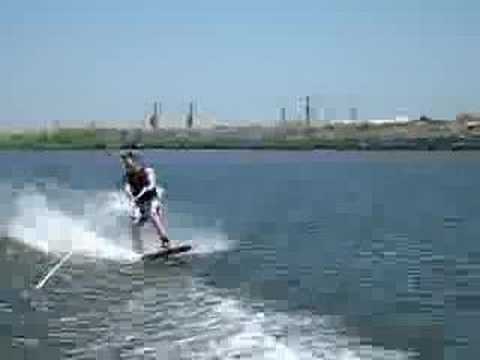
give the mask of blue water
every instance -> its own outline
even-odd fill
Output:
[[[1,152],[0,187],[4,201],[0,207],[3,230],[1,292],[0,320],[4,347],[16,358],[197,358],[294,358],[303,359],[368,358],[472,359],[480,352],[477,327],[480,311],[480,230],[476,218],[479,211],[480,153],[422,152],[382,152],[147,151],[146,158],[155,167],[168,195],[169,227],[172,238],[191,243],[198,250],[178,264],[141,264],[133,262],[128,236],[128,223],[118,190],[121,171],[118,159],[103,152]],[[32,291],[32,286],[65,251],[74,249],[74,258],[42,290]],[[154,247],[153,230],[144,228],[145,246]],[[46,239],[49,248],[38,246]]]

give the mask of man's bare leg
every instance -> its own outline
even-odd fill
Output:
[[[133,251],[143,252],[143,245],[141,239],[140,229],[141,225],[141,213],[139,208],[134,204],[132,204],[131,207],[130,217],[131,221],[130,227],[131,233],[132,247]]]
[[[150,217],[152,222],[152,223],[156,230],[161,242],[162,242],[162,247],[169,247],[170,243],[165,227],[160,219],[159,215],[157,210],[153,210]]]

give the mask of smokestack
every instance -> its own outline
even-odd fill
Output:
[[[150,115],[149,120],[150,125],[152,128],[153,129],[157,129],[158,127],[158,123],[157,106],[157,102],[154,102],[154,109],[153,114]]]
[[[309,126],[311,125],[311,115],[310,100],[310,96],[306,96],[306,100],[305,115],[306,125]]]
[[[283,126],[286,122],[286,108],[284,107],[283,106],[280,110],[280,122]]]
[[[186,125],[187,128],[190,129],[193,127],[193,102],[190,102],[189,107],[189,112],[187,116]]]

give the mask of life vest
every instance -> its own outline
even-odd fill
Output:
[[[126,177],[129,184],[130,184],[132,195],[137,196],[141,191],[144,187],[148,185],[148,176],[145,168],[141,168],[139,171],[127,174]],[[142,201],[149,200],[155,196],[156,196],[156,189],[153,190],[145,192],[145,194],[138,200]]]

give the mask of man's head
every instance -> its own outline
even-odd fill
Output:
[[[134,151],[128,151],[120,154],[122,161],[124,167],[127,172],[132,173],[130,172],[135,172],[140,170],[142,166],[138,154],[133,152]]]

